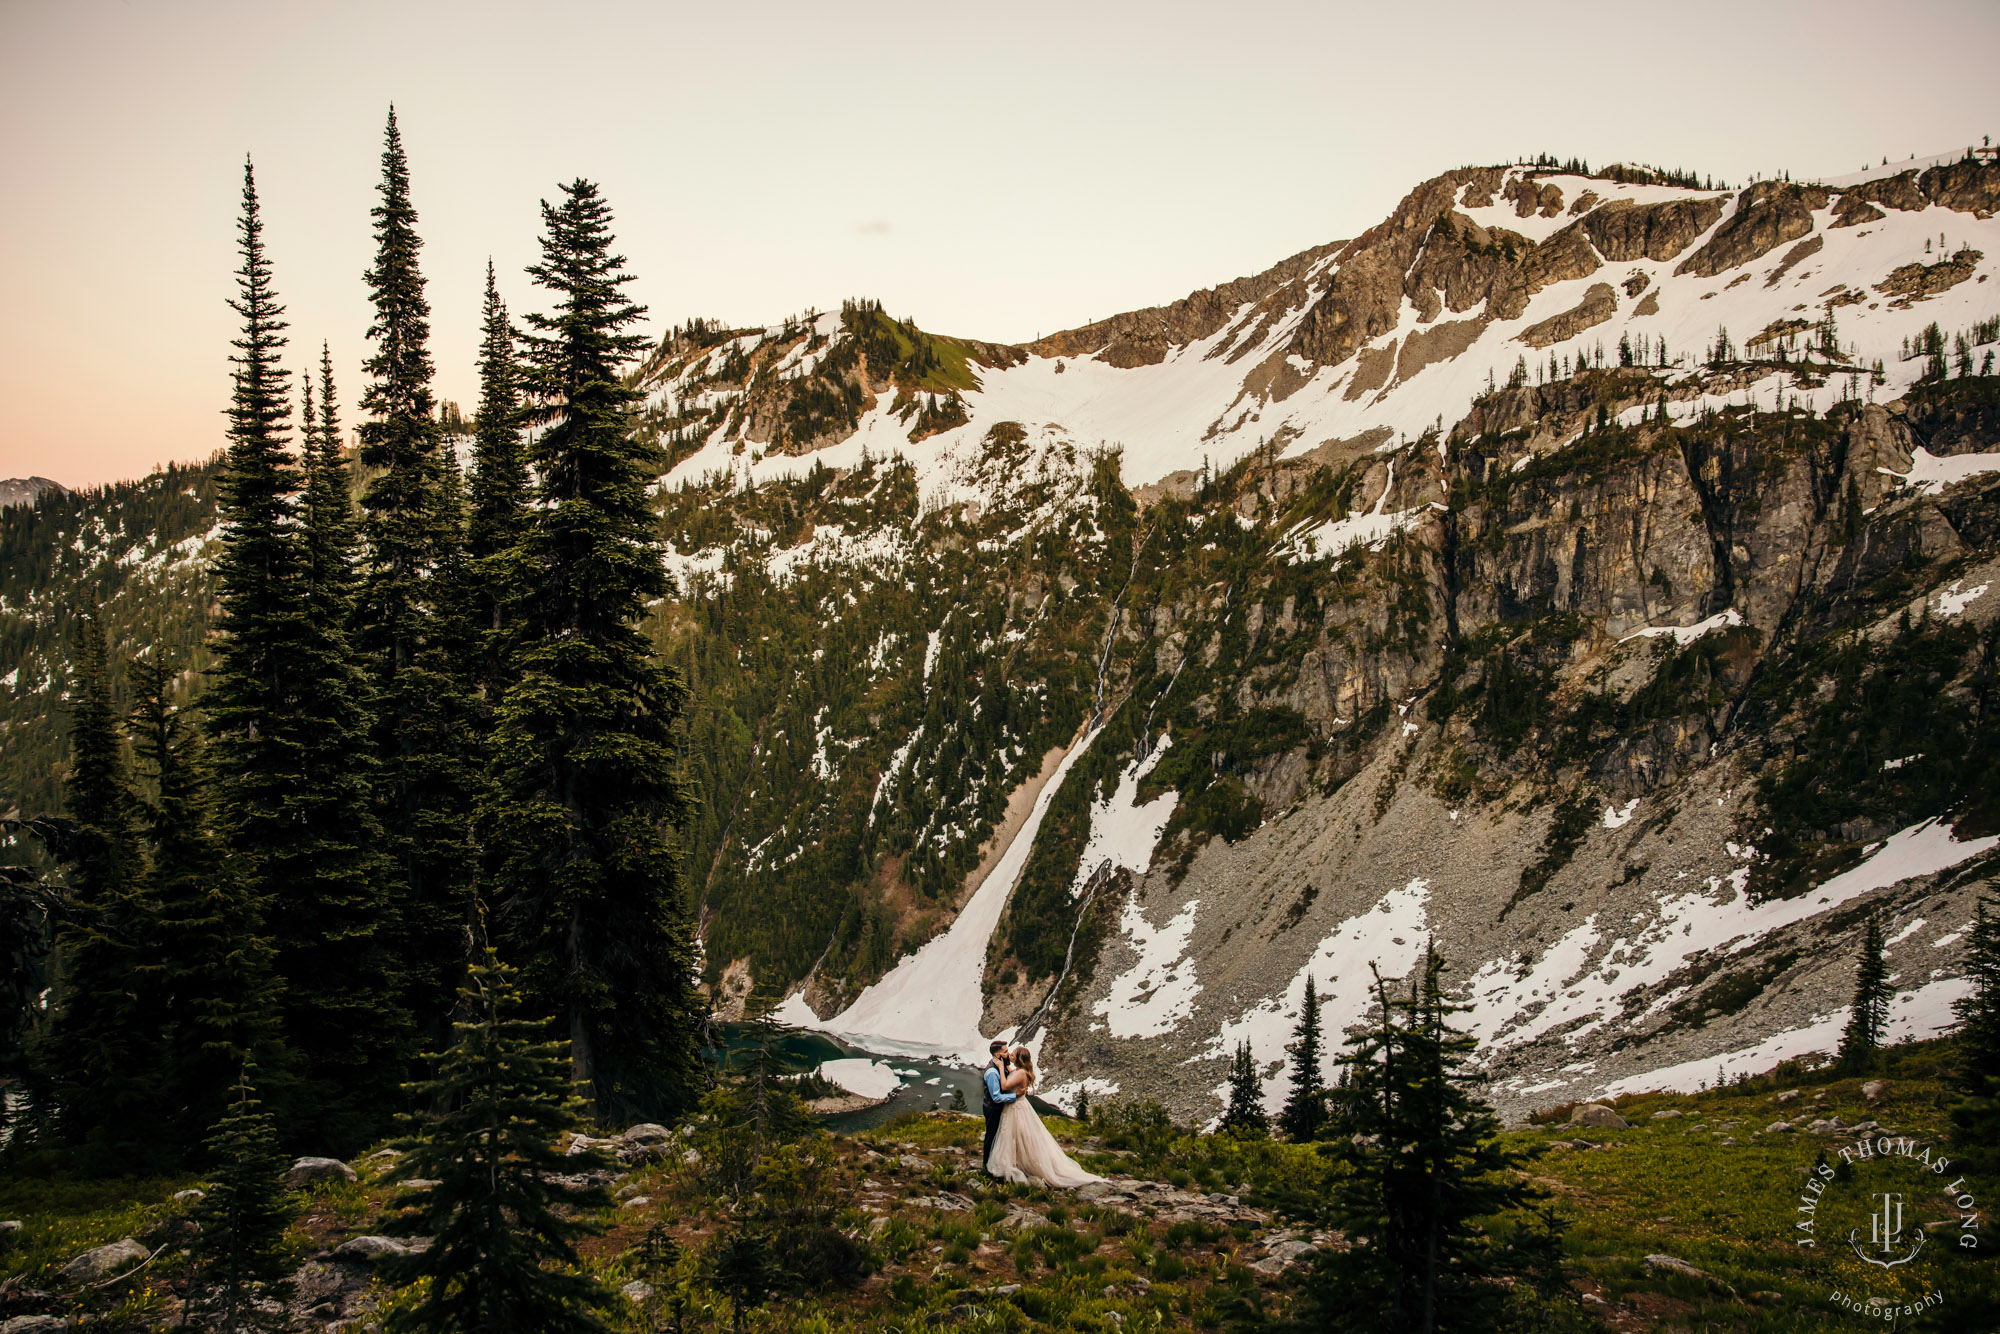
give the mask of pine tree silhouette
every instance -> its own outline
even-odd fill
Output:
[[[59,962],[52,1060],[64,1134],[86,1172],[129,1173],[160,1169],[166,1161],[160,1127],[160,1078],[157,1006],[141,970],[152,944],[151,912],[143,894],[143,855],[122,719],[113,699],[108,646],[102,620],[94,613],[82,618],[72,706],[72,762],[68,805],[76,826],[68,858],[76,917],[56,938]]]
[[[1856,980],[1850,1018],[1843,1032],[1838,1057],[1841,1066],[1850,1071],[1864,1070],[1874,1065],[1884,1041],[1890,996],[1881,930],[1878,918],[1870,917],[1867,922],[1856,966]]]
[[[1324,1088],[1320,1064],[1320,1028],[1315,979],[1308,977],[1300,1019],[1290,1048],[1292,1055],[1291,1087],[1278,1119],[1279,1128],[1294,1142],[1306,1142],[1315,1137],[1325,1119]]]
[[[387,1328],[394,1334],[580,1334],[606,1328],[596,1314],[608,1301],[601,1287],[579,1268],[575,1242],[600,1230],[586,1212],[609,1203],[601,1186],[571,1186],[563,1179],[609,1166],[598,1151],[565,1156],[557,1141],[577,1124],[577,1106],[567,1076],[561,1043],[543,1039],[544,1023],[523,1017],[514,972],[489,948],[463,982],[455,1042],[440,1058],[437,1077],[412,1089],[417,1103],[446,1108],[408,1141],[401,1167],[415,1177],[437,1182],[401,1195],[391,1232],[434,1237],[429,1249],[398,1262],[400,1279],[428,1278],[429,1284],[418,1304],[393,1314]]]
[[[2000,900],[1985,894],[1978,904],[1966,954],[1965,974],[1973,989],[1954,1004],[1959,1023],[1954,1035],[1954,1081],[1962,1095],[1951,1111],[1951,1139],[1966,1166],[1983,1171],[2000,1170]]]
[[[194,1267],[189,1304],[209,1314],[211,1327],[232,1332],[254,1317],[253,1296],[282,1297],[287,1263],[285,1233],[296,1209],[283,1183],[287,1163],[278,1151],[271,1118],[255,1095],[255,1062],[247,1057],[240,1067],[229,1107],[207,1141],[216,1169],[190,1214],[198,1229],[189,1250]]]
[[[1249,1131],[1260,1131],[1268,1128],[1269,1118],[1263,1107],[1261,1085],[1248,1041],[1239,1043],[1233,1062],[1227,1109],[1220,1123],[1221,1128]]]
[[[172,704],[173,669],[163,663],[134,662],[137,751],[151,770],[154,796],[145,811],[151,858],[146,889],[152,905],[152,950],[142,970],[148,990],[159,997],[164,1072],[162,1105],[173,1122],[167,1137],[186,1161],[227,1109],[246,1057],[260,1051],[268,1065],[276,1049],[275,994],[270,945],[260,934],[258,917],[219,828],[201,734]]]
[[[649,602],[671,591],[658,555],[648,487],[664,468],[659,447],[630,429],[638,393],[623,380],[623,370],[648,341],[625,330],[644,313],[621,292],[631,278],[612,249],[611,212],[592,183],[577,180],[558,205],[543,204],[542,260],[529,272],[553,297],[553,313],[531,319],[531,386],[543,427],[533,442],[538,501],[522,542],[504,557],[508,585],[518,591],[507,688],[497,711],[493,770],[498,784],[483,821],[500,893],[498,923],[520,958],[531,961],[528,988],[570,1041],[573,1076],[606,1120],[636,1114],[666,1119],[692,1106],[703,1081],[696,1043],[707,1005],[697,990],[693,932],[679,879],[676,830],[688,819],[674,736],[687,693],[678,675],[659,663],[638,624]]]
[[[1308,1282],[1309,1301],[1323,1328],[1398,1332],[1496,1328],[1507,1275],[1530,1272],[1538,1261],[1500,1245],[1486,1231],[1482,1220],[1533,1202],[1539,1197],[1517,1171],[1528,1156],[1503,1147],[1496,1118],[1466,1087],[1473,1076],[1465,1069],[1477,1042],[1449,1024],[1451,1013],[1467,1008],[1444,1000],[1441,981],[1445,963],[1431,947],[1405,998],[1393,997],[1378,973],[1374,984],[1380,1015],[1352,1037],[1342,1061],[1351,1074],[1343,1109],[1354,1136],[1347,1143],[1351,1174],[1340,1179],[1330,1203],[1330,1218],[1349,1238],[1348,1250],[1322,1254]]]

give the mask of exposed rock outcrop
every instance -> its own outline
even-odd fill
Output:
[[[1813,211],[1826,207],[1831,194],[1824,188],[1768,180],[1751,186],[1737,197],[1735,211],[1723,221],[1709,241],[1676,268],[1674,273],[1710,277],[1752,261],[1781,245],[1803,238],[1813,230]]]
[[[1638,205],[1625,201],[1613,201],[1594,210],[1583,223],[1590,240],[1608,262],[1627,262],[1645,259],[1664,262],[1675,258],[1720,219],[1726,198],[1720,197],[1671,201],[1659,204]]]
[[[1530,326],[1517,335],[1518,340],[1538,349],[1566,340],[1592,327],[1609,321],[1617,312],[1617,296],[1610,284],[1598,283],[1592,285],[1577,306]]]

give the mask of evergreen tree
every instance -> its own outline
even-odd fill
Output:
[[[229,1107],[207,1141],[216,1169],[191,1213],[198,1228],[189,1250],[196,1272],[189,1304],[209,1314],[214,1329],[234,1332],[254,1313],[253,1296],[283,1296],[282,1277],[287,1271],[285,1232],[295,1211],[283,1183],[287,1163],[278,1151],[271,1116],[263,1110],[254,1088],[255,1063],[247,1058],[240,1068]]]
[[[521,387],[512,324],[498,293],[492,262],[488,260],[479,367],[481,394],[475,425],[475,465],[471,480],[466,551],[476,570],[488,568],[520,542],[527,513],[529,483],[521,436]],[[483,588],[480,626],[497,635],[506,598],[497,592]]]
[[[431,386],[433,368],[428,346],[430,311],[418,259],[421,245],[410,195],[408,165],[393,107],[386,126],[379,202],[373,210],[376,258],[366,275],[376,314],[368,332],[376,350],[364,365],[370,379],[361,401],[360,460],[375,473],[362,497],[366,567],[356,624],[356,640],[377,699],[374,744],[380,761],[378,810],[398,877],[393,901],[408,1007],[425,1038],[442,1046],[462,961],[472,893],[473,861],[469,832],[476,794],[469,669],[455,598],[464,590],[455,567],[463,541],[463,508],[449,492],[447,452]]]
[[[1861,950],[1856,965],[1856,983],[1850,1018],[1843,1032],[1838,1057],[1841,1066],[1851,1072],[1866,1069],[1875,1062],[1884,1041],[1890,996],[1882,936],[1878,918],[1870,917],[1866,924]]]
[[[319,415],[315,422],[310,413],[310,376],[302,377],[306,382],[308,407],[304,436],[304,508],[306,605],[316,626],[346,634],[354,616],[358,538],[348,467],[342,447],[336,392],[329,349],[323,342],[320,372]]]
[[[1268,1128],[1269,1120],[1262,1103],[1262,1088],[1248,1042],[1241,1042],[1235,1054],[1230,1081],[1228,1107],[1220,1123],[1221,1128],[1246,1131],[1262,1131]]]
[[[434,1237],[429,1249],[402,1262],[403,1278],[427,1277],[430,1283],[420,1303],[390,1317],[391,1334],[557,1334],[605,1329],[595,1313],[606,1305],[602,1288],[578,1267],[575,1242],[602,1229],[580,1213],[609,1203],[602,1188],[560,1185],[566,1175],[606,1165],[600,1153],[565,1156],[557,1141],[577,1123],[561,1043],[542,1040],[542,1024],[521,1017],[515,974],[489,949],[482,964],[471,967],[461,992],[462,1020],[451,1049],[441,1056],[437,1078],[415,1090],[420,1099],[447,1109],[408,1143],[401,1169],[437,1183],[403,1194],[393,1231]]]
[[[1278,1119],[1279,1128],[1294,1142],[1308,1142],[1316,1136],[1324,1120],[1323,1078],[1320,1066],[1320,1029],[1315,980],[1309,974],[1300,1020],[1290,1047],[1293,1059],[1289,1092]]]
[[[1962,1095],[1951,1111],[1953,1143],[1966,1167],[1989,1172],[2000,1170],[2000,912],[2000,901],[1987,894],[1979,902],[1966,954],[1966,975],[1973,989],[1954,1004],[1959,1023],[1954,1036],[1955,1069],[1952,1076]]]
[[[637,1112],[665,1118],[691,1105],[702,1080],[696,1042],[706,1006],[696,989],[696,957],[689,915],[678,879],[677,830],[687,819],[688,799],[678,778],[673,733],[687,694],[678,676],[657,661],[636,622],[670,586],[656,552],[647,488],[665,467],[658,447],[633,434],[631,417],[638,395],[621,374],[646,341],[624,330],[644,313],[621,293],[631,278],[611,248],[610,212],[593,184],[566,185],[560,206],[543,205],[542,261],[529,272],[554,297],[553,314],[534,316],[530,348],[533,391],[544,427],[533,443],[539,501],[522,541],[506,558],[518,634],[509,657],[510,684],[498,710],[494,768],[498,785],[485,822],[502,893],[502,926],[518,957],[530,961],[532,992],[570,1041],[573,1078],[590,1089],[599,1117]]]
[[[1346,1109],[1355,1133],[1348,1151],[1352,1172],[1337,1181],[1330,1205],[1330,1220],[1347,1234],[1349,1249],[1320,1255],[1307,1287],[1320,1328],[1399,1332],[1495,1328],[1506,1291],[1502,1277],[1535,1268],[1534,1256],[1515,1254],[1486,1234],[1479,1220],[1532,1203],[1536,1196],[1517,1171],[1527,1156],[1503,1147],[1493,1112],[1469,1091],[1466,1066],[1477,1043],[1450,1025],[1449,1016],[1460,1008],[1442,995],[1443,962],[1432,948],[1411,980],[1408,998],[1394,998],[1377,974],[1375,990],[1381,1013],[1369,1027],[1356,1033],[1343,1060],[1351,1075]]]
[[[75,827],[68,861],[76,914],[57,939],[60,979],[53,1029],[52,1063],[63,1135],[87,1171],[135,1174],[164,1166],[164,1147],[158,1134],[159,1078],[155,1005],[138,974],[152,940],[150,913],[142,892],[143,852],[137,826],[138,805],[130,781],[124,728],[113,700],[108,647],[102,621],[93,614],[82,619],[72,718],[72,759],[68,805]]]
[[[287,374],[278,362],[285,324],[271,279],[253,176],[247,164],[239,236],[243,259],[234,307],[244,322],[233,359],[234,381],[221,499],[226,526],[216,574],[223,607],[215,643],[216,665],[205,703],[225,792],[230,841],[275,951],[274,966],[284,982],[278,1017],[297,1062],[296,1081],[281,1084],[287,1131],[323,1150],[361,1144],[380,1129],[400,1078],[407,1023],[396,996],[385,934],[381,833],[369,809],[373,773],[367,693],[339,617],[316,592],[311,552],[337,550],[336,505],[303,503],[301,473],[288,454],[290,407]],[[324,391],[319,404],[322,438],[335,407]],[[332,497],[334,483],[322,476],[322,497]]]
[[[204,1135],[224,1114],[232,1085],[255,1050],[271,1056],[276,1042],[271,951],[218,828],[200,735],[171,704],[172,671],[158,664],[134,663],[138,698],[137,750],[151,770],[155,795],[145,811],[151,854],[147,892],[153,908],[150,960],[139,969],[161,1006],[164,1111],[172,1120],[172,1141],[185,1161],[200,1147]]]
[[[375,663],[374,674],[385,683],[414,662],[425,635],[429,603],[425,585],[435,553],[434,512],[441,438],[431,386],[433,369],[428,347],[430,312],[418,260],[421,245],[410,195],[408,165],[392,106],[385,133],[379,203],[372,210],[378,252],[365,276],[376,312],[368,332],[377,349],[364,365],[370,381],[361,398],[360,461],[375,473],[361,498],[369,563],[362,603],[361,644]],[[394,714],[381,720],[393,731]]]

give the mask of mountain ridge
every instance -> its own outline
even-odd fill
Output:
[[[746,331],[695,323],[671,332],[636,374],[671,467],[658,484],[663,557],[678,583],[647,629],[692,685],[686,765],[705,802],[686,840],[714,997],[725,1015],[764,1011],[892,1045],[916,975],[978,982],[938,1031],[1005,1032],[1035,1019],[1055,1094],[1150,1094],[1206,1119],[1236,1039],[1273,1071],[1310,974],[1336,1033],[1365,1009],[1369,963],[1398,973],[1422,939],[1438,939],[1490,1048],[1500,1104],[1511,1112],[1649,1078],[1704,1078],[1811,1049],[1836,1012],[1860,909],[1892,915],[1891,964],[1910,971],[1897,1031],[1927,1033],[1949,1006],[1955,925],[1993,866],[1992,714],[2000,418],[1997,167],[1959,159],[1837,186],[1771,181],[1728,193],[1519,165],[1459,170],[1418,185],[1377,228],[1184,298],[1014,347],[935,336],[866,302]],[[84,590],[109,603],[116,647],[134,653],[163,629],[198,664],[213,473],[200,469],[7,514],[0,625],[10,645],[10,790],[47,802],[59,773],[64,606]],[[1013,840],[995,837],[1052,752],[1066,757]],[[1019,847],[1010,884],[969,879]],[[982,933],[954,928],[983,894]]]

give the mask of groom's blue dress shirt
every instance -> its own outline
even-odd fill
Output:
[[[997,1103],[1006,1103],[1016,1100],[1017,1095],[1002,1091],[1000,1073],[996,1067],[989,1065],[984,1072],[984,1081],[989,1099]]]

